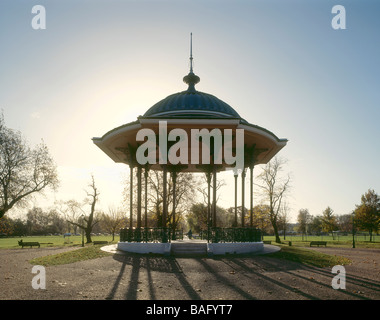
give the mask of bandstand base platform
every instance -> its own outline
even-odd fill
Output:
[[[157,254],[179,256],[188,256],[203,255],[208,256],[232,254],[244,254],[259,253],[263,252],[264,248],[263,242],[250,242],[218,243],[207,243],[207,241],[201,240],[179,240],[177,241],[173,241],[169,243],[139,242],[119,242],[116,246],[117,251],[134,253],[145,254]]]

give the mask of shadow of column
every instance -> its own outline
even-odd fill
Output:
[[[234,284],[228,279],[225,277],[221,275],[215,270],[207,263],[200,259],[198,261],[209,273],[211,275],[216,278],[216,279],[222,283],[235,291],[243,297],[243,298],[251,300],[257,300],[257,298],[253,296],[239,287]]]
[[[172,271],[186,292],[190,299],[195,300],[201,300],[201,298],[199,294],[198,294],[187,280],[181,269],[178,264],[177,260],[175,259],[170,259],[169,263]]]
[[[110,300],[114,299],[116,293],[122,278],[124,271],[125,271],[126,263],[125,259],[124,259],[122,264],[118,275],[110,292],[105,299]]]
[[[132,261],[132,267],[128,289],[126,293],[125,298],[128,300],[137,300],[138,281],[139,277],[140,267],[140,257],[133,256]]]
[[[151,300],[156,300],[156,298],[155,289],[153,285],[153,281],[151,273],[151,267],[150,258],[148,257],[145,258],[147,274],[149,287],[150,297]]]

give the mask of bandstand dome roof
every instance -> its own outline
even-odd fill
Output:
[[[210,94],[194,90],[191,90],[191,85],[188,90],[172,94],[158,102],[146,111],[143,117],[182,118],[186,117],[199,118],[218,118],[241,119],[240,115],[227,103]]]

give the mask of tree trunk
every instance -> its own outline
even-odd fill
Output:
[[[278,230],[276,221],[272,221],[272,225],[274,230],[275,236],[275,242],[277,243],[281,243],[281,240],[278,233]]]
[[[90,231],[87,227],[85,230],[86,238],[86,243],[92,243],[91,234],[91,229]]]

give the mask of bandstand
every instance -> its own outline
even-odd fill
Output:
[[[99,138],[93,138],[93,142],[115,162],[128,164],[130,172],[130,208],[129,227],[120,231],[120,241],[117,246],[119,250],[134,252],[171,254],[171,244],[177,240],[176,230],[168,226],[168,216],[167,191],[168,178],[172,179],[173,193],[175,193],[176,177],[183,172],[204,173],[207,179],[208,189],[207,221],[208,227],[206,233],[207,252],[216,254],[253,252],[262,250],[261,232],[253,224],[253,170],[256,165],[268,163],[287,143],[287,139],[280,139],[268,130],[250,123],[241,117],[230,105],[210,94],[198,91],[194,86],[201,80],[193,71],[192,42],[190,48],[190,71],[182,80],[188,85],[187,90],[170,95],[154,105],[134,121],[113,129]],[[216,187],[218,173],[229,169],[234,176],[235,188],[235,216],[237,216],[238,201],[237,196],[238,178],[241,177],[241,222],[235,222],[235,227],[225,228],[218,227],[216,214]],[[152,228],[147,225],[147,179],[149,170],[159,170],[163,172],[162,219],[160,228]],[[137,214],[135,222],[132,212],[133,196],[133,181],[135,174],[137,181]],[[249,173],[249,212],[245,213],[245,178]],[[175,216],[174,202],[171,216]],[[244,219],[249,213],[249,223]],[[144,204],[141,198],[145,191]]]

